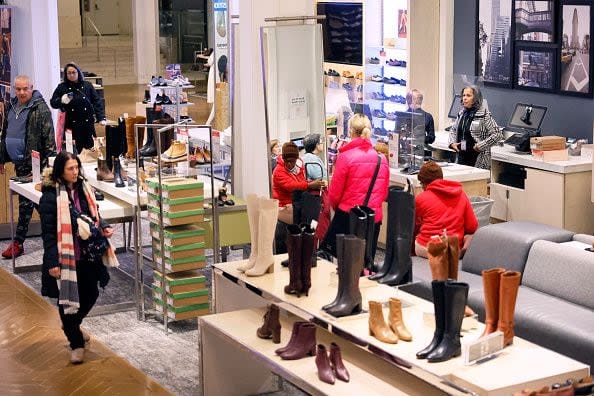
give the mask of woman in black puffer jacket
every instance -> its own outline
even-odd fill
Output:
[[[58,85],[53,94],[50,103],[53,108],[66,112],[65,129],[70,129],[76,142],[76,147],[79,153],[85,148],[92,148],[94,144],[93,139],[96,135],[94,123],[99,122],[105,124],[105,114],[103,104],[97,92],[91,83],[85,80],[80,68],[75,63],[68,63],[64,68],[64,75],[63,82]]]

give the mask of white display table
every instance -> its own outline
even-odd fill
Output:
[[[492,162],[490,192],[491,197],[494,201],[491,217],[505,221],[522,220],[533,221],[567,229],[574,232],[590,234],[594,233],[594,205],[591,201],[592,181],[592,159],[584,157],[569,157],[569,161],[546,162],[536,159],[532,155],[517,153],[511,146],[505,145],[492,148]],[[522,186],[511,186],[503,176],[511,170],[525,171],[525,178]]]
[[[415,354],[431,341],[434,330],[423,323],[423,312],[432,310],[433,305],[423,300],[401,291],[366,279],[361,279],[360,286],[365,311],[370,300],[386,302],[389,297],[397,297],[403,301],[403,315],[405,323],[413,335],[413,342],[400,342],[394,345],[382,343],[368,334],[368,313],[336,319],[320,309],[335,298],[337,286],[332,284],[334,264],[318,259],[318,266],[312,269],[312,287],[307,298],[284,294],[283,287],[289,283],[289,271],[279,265],[286,255],[275,256],[276,263],[274,273],[255,278],[247,277],[235,269],[242,261],[215,265],[213,280],[214,306],[217,313],[266,305],[270,300],[279,303],[282,308],[301,318],[312,321],[331,332],[357,344],[369,354],[373,348],[401,359],[410,367],[394,366],[394,372],[406,372],[448,393],[458,394],[463,390],[483,395],[507,395],[527,387],[537,388],[571,378],[580,378],[588,374],[588,366],[516,337],[512,346],[506,348],[499,357],[479,365],[464,366],[461,356],[442,363],[429,363],[425,360],[416,359]],[[463,343],[479,337],[483,329],[482,325],[475,330],[463,333]],[[387,319],[388,310],[384,309],[384,315]]]

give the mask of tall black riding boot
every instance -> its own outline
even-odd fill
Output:
[[[371,271],[375,272],[376,268],[374,262],[374,253],[373,249],[375,233],[375,212],[371,208],[365,207],[360,208],[366,213],[367,217],[366,216],[367,225],[365,237],[365,256],[364,267]]]
[[[302,233],[300,227],[297,225],[293,224],[287,226],[287,237],[286,242],[288,253],[290,281],[284,288],[285,293],[290,294],[296,294],[298,298],[301,294],[303,288],[302,281]]]
[[[339,280],[344,278],[344,274],[340,274],[345,271],[344,260],[344,240],[345,234],[336,234],[336,243],[337,263],[338,261],[337,270],[338,278]],[[342,294],[343,290],[340,287],[340,281],[339,286],[336,297],[333,302],[322,307],[325,311],[335,306],[342,298]]]
[[[316,254],[316,250],[314,246],[315,242],[315,232],[309,225],[301,225],[302,237],[301,264],[302,263],[301,273],[302,281],[302,292],[307,296],[312,283],[311,280],[311,271],[313,264],[317,259]]]
[[[107,165],[110,170],[114,169],[113,168],[113,163],[112,158],[114,155],[114,142],[117,138],[118,131],[118,127],[113,125],[105,125],[105,137],[106,155]]]
[[[445,298],[444,293],[445,285],[445,281],[438,281],[434,280],[432,283],[432,291],[434,307],[435,325],[435,329],[433,339],[427,347],[417,353],[416,355],[418,359],[425,359],[441,342],[443,338],[445,323],[445,314],[444,310],[445,306]]]
[[[125,185],[122,176],[121,165],[118,157],[113,157],[112,162],[113,160],[113,171],[115,187],[125,187]]]
[[[393,229],[391,234],[389,230],[387,236],[388,239],[387,244],[391,244],[391,255],[387,249],[386,254],[386,259],[382,268],[382,272],[385,271],[385,275],[376,279],[382,284],[393,285],[399,285],[412,281],[412,267],[411,250],[414,231],[415,204],[414,199],[414,195],[408,191],[392,189],[390,191],[388,204],[388,231],[391,223],[393,224]]]
[[[352,235],[344,236],[343,259],[344,270],[339,271],[339,276],[338,295],[342,292],[341,296],[333,307],[326,309],[327,313],[336,317],[340,317],[358,313],[361,311],[362,299],[361,293],[359,287],[360,274],[363,268],[365,249],[365,241]]]
[[[437,347],[427,356],[428,362],[442,362],[448,360],[461,354],[460,333],[466,305],[469,287],[468,283],[447,281],[446,280],[444,290],[445,307],[444,310],[445,322],[444,333],[441,341]]]

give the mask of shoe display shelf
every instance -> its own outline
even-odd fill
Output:
[[[156,86],[148,85],[144,101],[136,103],[136,114],[139,115],[146,116],[146,109],[151,108],[155,102],[161,102],[168,113],[178,122],[184,117],[188,117],[187,107],[194,105],[194,103],[188,101],[188,93],[183,90],[196,88],[194,85],[180,85],[172,86],[168,85],[162,86]]]
[[[246,261],[214,264],[213,291],[214,310],[217,314],[225,312],[262,307],[271,302],[276,303],[283,311],[319,325],[318,332],[326,330],[342,340],[338,342],[343,349],[348,344],[368,354],[369,362],[378,357],[390,362],[393,376],[407,374],[411,380],[419,380],[433,387],[430,391],[412,389],[410,394],[455,394],[508,395],[528,387],[536,388],[588,375],[589,366],[517,337],[511,346],[507,347],[496,357],[480,364],[464,365],[463,356],[458,356],[441,363],[429,363],[426,359],[416,359],[416,353],[428,345],[433,337],[435,321],[425,319],[433,315],[433,304],[405,292],[406,287],[396,288],[380,284],[365,278],[360,278],[359,287],[362,297],[362,313],[339,318],[328,315],[321,307],[334,300],[337,294],[336,265],[318,258],[318,264],[311,272],[312,286],[307,297],[284,294],[284,286],[289,284],[289,270],[281,266],[281,262],[288,255],[277,255],[275,259],[274,272],[258,277],[247,277],[236,269]],[[385,303],[392,297],[398,298],[402,303],[402,319],[414,338],[410,342],[400,341],[395,344],[383,343],[369,334],[369,301]],[[462,330],[462,346],[479,338],[485,327],[480,324],[473,329]],[[383,307],[383,317],[388,318],[388,307]],[[308,366],[307,358],[299,361]],[[242,311],[228,314],[240,316]]]

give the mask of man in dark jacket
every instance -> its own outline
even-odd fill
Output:
[[[424,144],[429,145],[435,141],[435,133],[434,120],[432,115],[421,108],[424,98],[422,92],[416,89],[413,89],[407,93],[406,100],[408,108],[406,112],[413,112],[421,114],[424,116],[425,130],[425,137]],[[425,156],[431,156],[431,152],[425,149]]]
[[[2,131],[0,138],[0,173],[4,173],[4,163],[13,162],[17,177],[24,178],[30,177],[32,173],[31,152],[34,150],[40,152],[41,170],[48,165],[48,157],[54,155],[56,151],[52,119],[50,111],[40,92],[34,89],[29,76],[16,76],[14,83],[15,97],[11,99],[6,108]],[[35,205],[23,196],[19,196],[19,212],[18,223],[14,240],[2,254],[4,258],[16,257],[24,253],[23,243],[26,237],[30,221]]]

